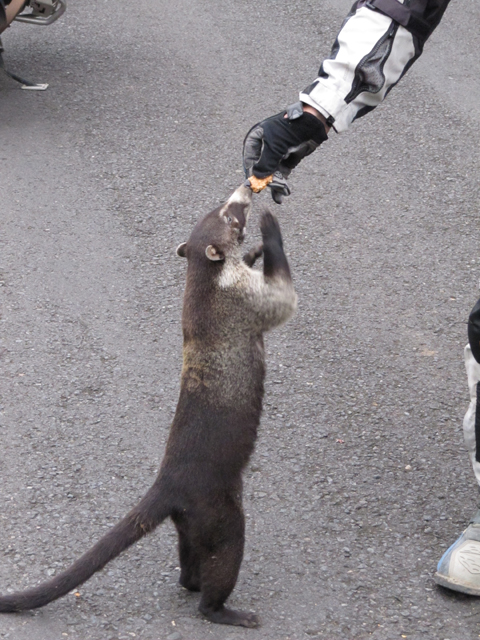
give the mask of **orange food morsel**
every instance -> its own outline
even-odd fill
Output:
[[[249,179],[251,189],[255,194],[261,191],[268,186],[267,185],[271,183],[273,179],[273,175],[268,176],[265,178],[258,178],[252,175]]]

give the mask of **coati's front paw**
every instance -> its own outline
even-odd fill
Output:
[[[262,214],[260,224],[260,228],[262,235],[263,240],[265,244],[272,241],[277,243],[281,246],[283,246],[282,237],[279,224],[277,218],[271,212],[267,211]]]
[[[243,260],[249,267],[253,266],[257,259],[261,257],[263,253],[263,244],[259,244],[253,248],[247,253],[243,256]]]

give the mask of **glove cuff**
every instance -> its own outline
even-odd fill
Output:
[[[288,119],[293,125],[294,129],[300,134],[300,129],[306,140],[309,134],[310,139],[314,140],[318,145],[327,140],[328,138],[324,123],[314,115],[303,110],[303,102],[297,102],[287,107],[286,112]]]
[[[293,129],[298,137],[304,141],[313,140],[318,145],[319,145],[328,139],[325,127],[322,121],[312,114],[304,111],[303,114],[300,118],[290,121]]]

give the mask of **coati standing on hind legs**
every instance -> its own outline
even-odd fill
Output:
[[[189,259],[182,319],[184,340],[180,395],[160,470],[153,485],[137,505],[98,542],[69,568],[51,580],[29,590],[0,597],[0,612],[13,612],[41,607],[75,589],[170,515],[179,534],[180,584],[191,591],[201,591],[200,612],[212,622],[253,627],[258,625],[257,617],[251,613],[228,609],[223,605],[235,586],[243,555],[244,539],[244,518],[242,506],[242,472],[253,450],[261,414],[265,374],[263,333],[287,321],[296,309],[296,298],[278,224],[273,214],[263,213],[261,220],[263,244],[242,257],[241,248],[251,203],[251,190],[240,186],[224,205],[211,212],[196,225],[188,241],[177,248],[178,255]],[[263,273],[250,267],[263,252]]]

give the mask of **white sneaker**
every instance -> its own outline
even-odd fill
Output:
[[[480,596],[480,509],[475,515],[467,528],[448,550],[444,554],[438,564],[434,579],[437,584],[452,590],[472,595]]]

